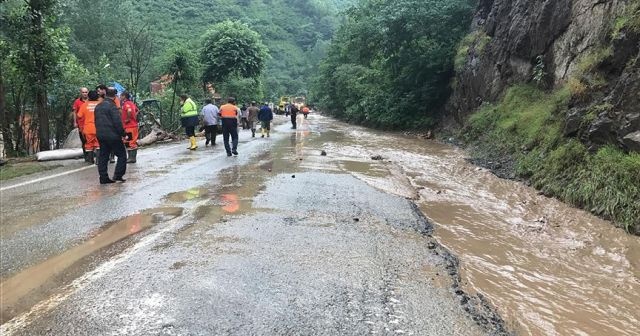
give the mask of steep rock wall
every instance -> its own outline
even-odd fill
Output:
[[[538,85],[551,89],[566,85],[577,86],[566,117],[565,135],[579,137],[584,142],[592,146],[614,143],[628,150],[640,151],[640,74],[638,61],[640,39],[637,33],[623,27],[614,37],[612,33],[618,19],[626,13],[631,1],[615,0],[480,0],[473,23],[471,36],[465,43],[462,63],[458,65],[453,94],[447,107],[449,114],[459,123],[463,123],[468,115],[479,108],[485,102],[495,102],[499,100],[507,88],[515,84],[530,82],[536,79]]]

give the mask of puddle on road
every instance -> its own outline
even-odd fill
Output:
[[[189,237],[195,232],[205,230],[212,225],[216,225],[224,221],[225,216],[237,216],[250,214],[260,210],[253,207],[253,199],[264,186],[264,181],[272,175],[274,170],[279,170],[281,166],[272,159],[270,150],[255,157],[254,163],[242,167],[234,166],[222,170],[217,177],[216,183],[212,186],[192,189],[167,195],[166,199],[175,202],[207,200],[205,204],[197,206],[193,212],[194,222],[179,229],[176,234],[176,239],[184,242],[189,241]]]
[[[345,170],[349,172],[359,173],[364,174],[368,176],[375,177],[386,177],[389,173],[388,169],[385,168],[371,162],[356,161],[352,161],[342,160],[339,165]]]
[[[42,225],[74,209],[80,208],[102,198],[108,197],[118,192],[118,189],[108,188],[99,188],[99,186],[92,186],[83,195],[75,197],[53,197],[50,195],[44,198],[42,194],[34,193],[28,193],[17,195],[13,198],[9,200],[3,200],[2,207],[11,207],[12,211],[2,212],[2,225],[0,225],[0,236],[4,239],[8,239],[14,234],[35,225]]]
[[[333,130],[327,137],[319,136],[316,141],[305,141],[305,150],[312,153],[324,149],[329,153],[321,162],[342,161],[365,161],[370,154],[393,158],[393,164],[401,168],[403,176],[409,179],[412,189],[420,191],[420,208],[436,225],[434,236],[460,259],[462,280],[466,291],[482,293],[520,335],[640,335],[640,237],[631,236],[607,222],[555,200],[537,195],[536,191],[520,183],[500,179],[466,162],[461,151],[448,146],[404,136],[378,132],[339,123],[323,126]],[[376,169],[367,169],[368,163],[340,165],[344,169],[373,186],[384,189]],[[393,176],[391,169],[387,179]]]
[[[209,195],[209,191],[205,188],[194,188],[184,191],[171,193],[164,197],[164,199],[171,202],[180,203],[201,199]]]
[[[157,170],[152,170],[145,172],[146,175],[152,177],[156,177],[168,174],[171,172],[167,169],[159,169]]]
[[[96,252],[122,241],[126,238],[143,231],[157,224],[171,220],[182,215],[183,208],[175,207],[171,208],[160,208],[146,210],[142,212],[108,224],[91,238],[79,245],[57,256],[51,258],[37,265],[30,267],[7,279],[3,279],[0,285],[0,323],[4,323],[21,313],[52,294],[57,288],[72,281],[85,272],[92,262],[89,257],[94,257]]]

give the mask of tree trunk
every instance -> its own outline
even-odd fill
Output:
[[[22,97],[23,95],[23,85],[16,85],[15,82],[11,89],[11,96],[13,108],[14,113],[12,123],[13,121],[13,128],[15,137],[13,150],[16,156],[24,149],[22,147],[24,142],[23,121],[23,107],[24,105]]]
[[[43,151],[50,150],[50,134],[49,119],[49,115],[47,107],[47,101],[46,90],[36,90],[36,100],[35,104],[36,112],[38,119],[38,125],[39,151]]]
[[[171,106],[169,111],[170,115],[169,117],[171,126],[170,124],[169,128],[170,127],[174,126],[172,125],[174,120],[174,113],[175,99],[177,95],[178,81],[176,78],[174,81],[174,89]]]
[[[43,11],[47,5],[41,1],[29,0],[29,10],[32,26],[32,34],[31,39],[34,65],[34,69],[35,84],[34,82],[35,107],[38,123],[39,151],[50,150],[49,113],[47,106],[47,93],[46,89],[47,81],[47,67],[45,59],[45,44],[46,34],[44,24]]]
[[[63,142],[66,138],[65,125],[66,120],[63,106],[57,106],[56,110],[62,110],[61,112],[55,113],[56,117],[54,118],[55,124],[55,149],[59,149],[62,148]]]
[[[4,144],[4,148],[6,156],[15,156],[14,146],[11,131],[11,122],[12,118],[9,111],[6,106],[4,85],[3,72],[2,66],[0,64],[0,114],[1,122],[2,140]]]

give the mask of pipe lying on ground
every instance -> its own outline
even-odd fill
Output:
[[[56,150],[44,151],[36,153],[36,159],[39,161],[46,161],[61,160],[81,158],[83,157],[83,150],[80,148],[74,148],[72,149],[60,149]]]

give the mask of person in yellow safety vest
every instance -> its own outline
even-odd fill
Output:
[[[229,97],[227,100],[227,104],[222,105],[220,108],[219,113],[222,123],[223,142],[227,153],[227,156],[238,155],[237,149],[238,145],[238,118],[240,114],[240,109],[235,105],[236,103],[235,98]],[[229,136],[232,140],[232,148],[229,143]]]
[[[195,128],[199,122],[197,106],[189,96],[185,94],[180,94],[181,114],[181,123],[185,130],[186,134],[189,138],[190,142],[190,146],[186,149],[194,150],[197,149],[197,145],[195,135]]]

